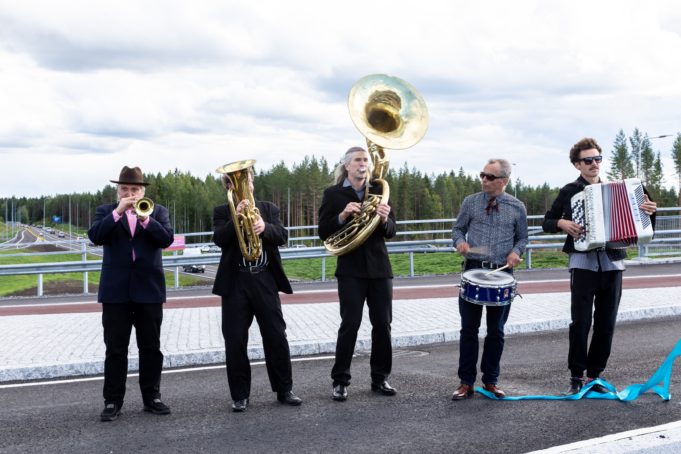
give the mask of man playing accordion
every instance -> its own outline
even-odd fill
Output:
[[[599,175],[602,152],[600,147],[593,138],[584,138],[575,144],[570,151],[570,161],[581,174],[577,179],[563,187],[549,210],[545,215],[542,227],[545,232],[552,233],[562,231],[568,234],[563,248],[564,252],[569,254],[569,268],[571,275],[571,323],[569,327],[569,342],[568,367],[571,373],[570,385],[565,394],[577,394],[585,384],[599,377],[605,368],[610,354],[615,325],[622,289],[622,272],[625,268],[623,260],[626,256],[626,248],[608,245],[594,250],[580,251],[575,250],[575,242],[584,232],[584,226],[573,222],[571,198],[589,185],[601,183]],[[657,205],[649,199],[646,193],[640,209],[650,216],[653,225]],[[592,323],[593,311],[593,333],[591,344],[587,346],[589,333]],[[593,385],[592,390],[605,393],[606,389],[600,385]],[[582,376],[586,370],[586,382]]]

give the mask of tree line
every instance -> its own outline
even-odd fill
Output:
[[[462,169],[433,174],[424,173],[403,163],[402,167],[390,169],[386,178],[390,187],[392,205],[399,220],[438,219],[455,217],[465,196],[480,191],[478,176],[468,175]],[[336,164],[330,166],[326,159],[312,156],[289,168],[282,162],[267,170],[255,169],[255,198],[273,202],[280,207],[282,222],[287,226],[317,225],[319,207],[324,189],[333,183],[333,171]],[[203,179],[176,169],[165,174],[148,174],[144,176],[150,184],[146,191],[146,196],[168,208],[176,233],[211,231],[213,207],[226,203],[226,192],[218,175],[208,175]],[[45,197],[3,199],[0,203],[0,218],[24,223],[56,225],[69,223],[76,228],[87,229],[99,204],[116,202],[116,187],[107,184],[103,189],[94,193],[59,194]],[[611,153],[610,168],[602,170],[609,180],[637,177],[643,181],[659,206],[681,206],[680,195],[673,189],[665,189],[660,154],[653,154],[650,138],[636,129],[628,139],[622,130],[616,136]],[[509,182],[506,190],[525,203],[529,214],[545,214],[560,188],[547,185],[530,186],[517,179]],[[674,142],[672,154],[676,174],[681,186],[681,133]],[[52,221],[55,216],[59,218],[58,222]]]

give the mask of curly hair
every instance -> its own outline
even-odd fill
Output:
[[[591,138],[584,138],[579,141],[571,148],[569,156],[572,163],[575,163],[579,161],[581,151],[592,149],[597,149],[600,155],[602,152],[601,148],[598,144],[595,139]]]

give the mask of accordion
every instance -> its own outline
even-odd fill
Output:
[[[644,201],[644,192],[640,179],[627,179],[620,181],[589,185],[581,192],[576,194],[571,198],[572,220],[585,228],[582,235],[574,241],[576,251],[586,251],[604,247],[625,247],[631,245],[649,243],[652,239],[654,231],[649,215],[638,208]]]

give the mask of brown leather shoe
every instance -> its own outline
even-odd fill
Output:
[[[461,383],[455,391],[452,396],[452,400],[462,400],[467,399],[473,397],[474,393],[473,387],[469,385]]]
[[[500,398],[504,398],[505,396],[505,392],[496,386],[496,384],[484,384],[483,387],[485,390],[493,394],[495,397]]]

